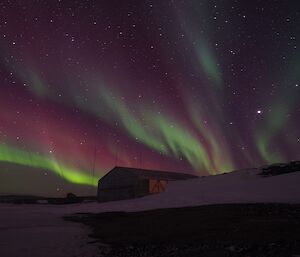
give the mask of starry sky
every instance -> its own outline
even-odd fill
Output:
[[[299,50],[300,22],[300,5],[297,1],[255,0],[251,1],[215,0],[167,0],[161,1],[77,0],[2,0],[0,7],[0,194],[14,194],[63,195],[69,192],[80,194],[91,194],[95,192],[98,179],[116,165],[185,172],[200,175],[212,175],[232,170],[300,159],[300,54]]]

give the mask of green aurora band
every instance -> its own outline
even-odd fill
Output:
[[[258,150],[262,158],[269,163],[279,162],[284,161],[285,157],[271,149],[271,144],[274,137],[280,135],[281,132],[284,131],[286,123],[289,122],[288,115],[295,105],[299,100],[298,92],[294,93],[295,87],[291,87],[289,82],[289,87],[283,88],[277,99],[270,103],[270,112],[268,112],[263,124],[261,126],[256,132],[255,137],[255,142]],[[300,56],[295,54],[291,62],[290,69],[285,72],[288,74],[288,81],[294,81],[295,85],[300,79],[299,73],[300,65]],[[290,145],[292,143],[286,142]],[[282,83],[285,83],[284,79]]]
[[[196,21],[203,16],[209,16],[209,11],[206,7],[208,1],[204,4],[203,9],[194,7],[193,6],[197,4],[197,0],[191,3],[191,7],[186,13],[178,12],[175,8],[174,11],[176,12],[178,20],[178,25],[182,28],[182,32],[187,36],[189,43],[194,50],[194,54],[189,58],[192,60],[196,58],[195,72],[201,71],[206,77],[206,78],[212,82],[212,86],[218,89],[222,88],[223,84],[221,71],[219,67],[218,60],[215,51],[212,46],[211,42],[212,36],[209,36],[213,23],[207,23],[199,32],[198,24],[196,23],[189,22],[191,14]]]
[[[137,140],[139,140],[151,148],[165,154],[167,153],[167,148],[162,144],[160,140],[153,135],[146,131],[145,127],[131,114],[128,108],[120,99],[120,97],[112,97],[110,93],[104,88],[99,89],[101,103],[105,105],[104,107],[108,108],[112,113],[115,118],[121,123],[124,129],[128,132],[130,136]]]
[[[190,113],[192,120],[197,128],[204,137],[208,142],[211,149],[212,154],[211,155],[212,160],[211,161],[215,171],[222,172],[227,172],[233,170],[234,168],[232,161],[228,154],[229,153],[227,144],[221,140],[221,137],[214,134],[204,125],[200,118],[203,117],[198,113],[200,112],[196,112],[197,108],[191,108]],[[221,131],[219,127],[217,131]],[[218,138],[218,141],[215,139]],[[216,174],[218,173],[214,173],[212,174]],[[213,126],[216,127],[216,125]]]
[[[93,179],[93,177],[81,171],[62,165],[56,160],[53,158],[37,155],[39,154],[30,153],[4,144],[0,144],[0,161],[10,163],[38,168],[44,169],[53,172],[67,181],[76,184],[87,185],[97,187],[98,181]]]
[[[287,106],[279,105],[267,116],[266,121],[266,123],[263,130],[256,134],[256,139],[257,147],[263,159],[269,163],[279,162],[279,161],[283,160],[283,157],[278,153],[276,153],[270,149],[270,144],[272,140],[280,131],[285,123],[287,119],[287,115],[288,109],[285,107]]]
[[[197,55],[199,62],[200,63],[203,70],[207,76],[213,80],[213,85],[214,85],[218,88],[222,87],[222,82],[221,73],[218,66],[216,57],[215,57],[214,53],[208,45],[209,44],[200,43],[195,47],[195,51]]]
[[[177,125],[171,125],[175,123],[173,123],[165,117],[161,115],[157,115],[150,117],[154,127],[155,125],[160,132],[163,138],[163,140],[167,146],[171,154],[177,157],[184,156],[193,167],[197,170],[204,168],[205,170],[212,171],[212,167],[204,146],[200,143],[198,139],[190,133],[187,133],[187,129],[180,127]]]
[[[177,157],[184,157],[191,165],[195,169],[199,171],[203,169],[214,173],[214,169],[212,164],[204,147],[195,136],[190,133],[187,128],[180,126],[178,122],[173,122],[162,114],[156,114],[152,112],[147,113],[146,117],[147,123],[147,128],[135,117],[131,114],[127,106],[120,100],[121,98],[114,93],[114,98],[104,87],[100,91],[100,96],[101,102],[105,104],[105,107],[113,111],[112,116],[118,120],[131,137],[143,143],[152,149],[164,154]],[[152,130],[146,129],[150,127]]]

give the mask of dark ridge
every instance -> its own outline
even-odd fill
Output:
[[[262,172],[259,174],[266,177],[270,176],[274,176],[284,174],[300,171],[300,161],[293,161],[289,163],[278,163],[266,166],[262,168]]]
[[[96,201],[96,196],[76,196],[76,195],[72,193],[68,193],[65,197],[43,197],[39,196],[23,195],[1,195],[0,198],[0,203],[25,204],[70,204],[74,203],[87,202]]]

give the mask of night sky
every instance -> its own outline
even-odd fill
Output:
[[[250,1],[211,0],[177,1],[136,1],[32,0],[2,0],[0,7],[0,193],[13,193],[48,195],[63,195],[71,191],[80,194],[89,194],[94,192],[97,180],[114,166],[125,166],[186,172],[199,175],[216,174],[232,170],[300,159],[300,4],[295,1],[256,0]]]

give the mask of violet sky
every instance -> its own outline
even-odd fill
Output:
[[[300,54],[299,50],[300,22],[300,4],[295,1],[256,0],[252,1],[212,0],[174,1],[122,1],[62,0],[54,1],[22,0],[10,1],[0,1],[0,193],[17,193],[47,195],[64,195],[69,191],[90,195],[99,178],[116,165],[185,172],[199,175],[216,174],[237,169],[299,159],[300,151]]]

